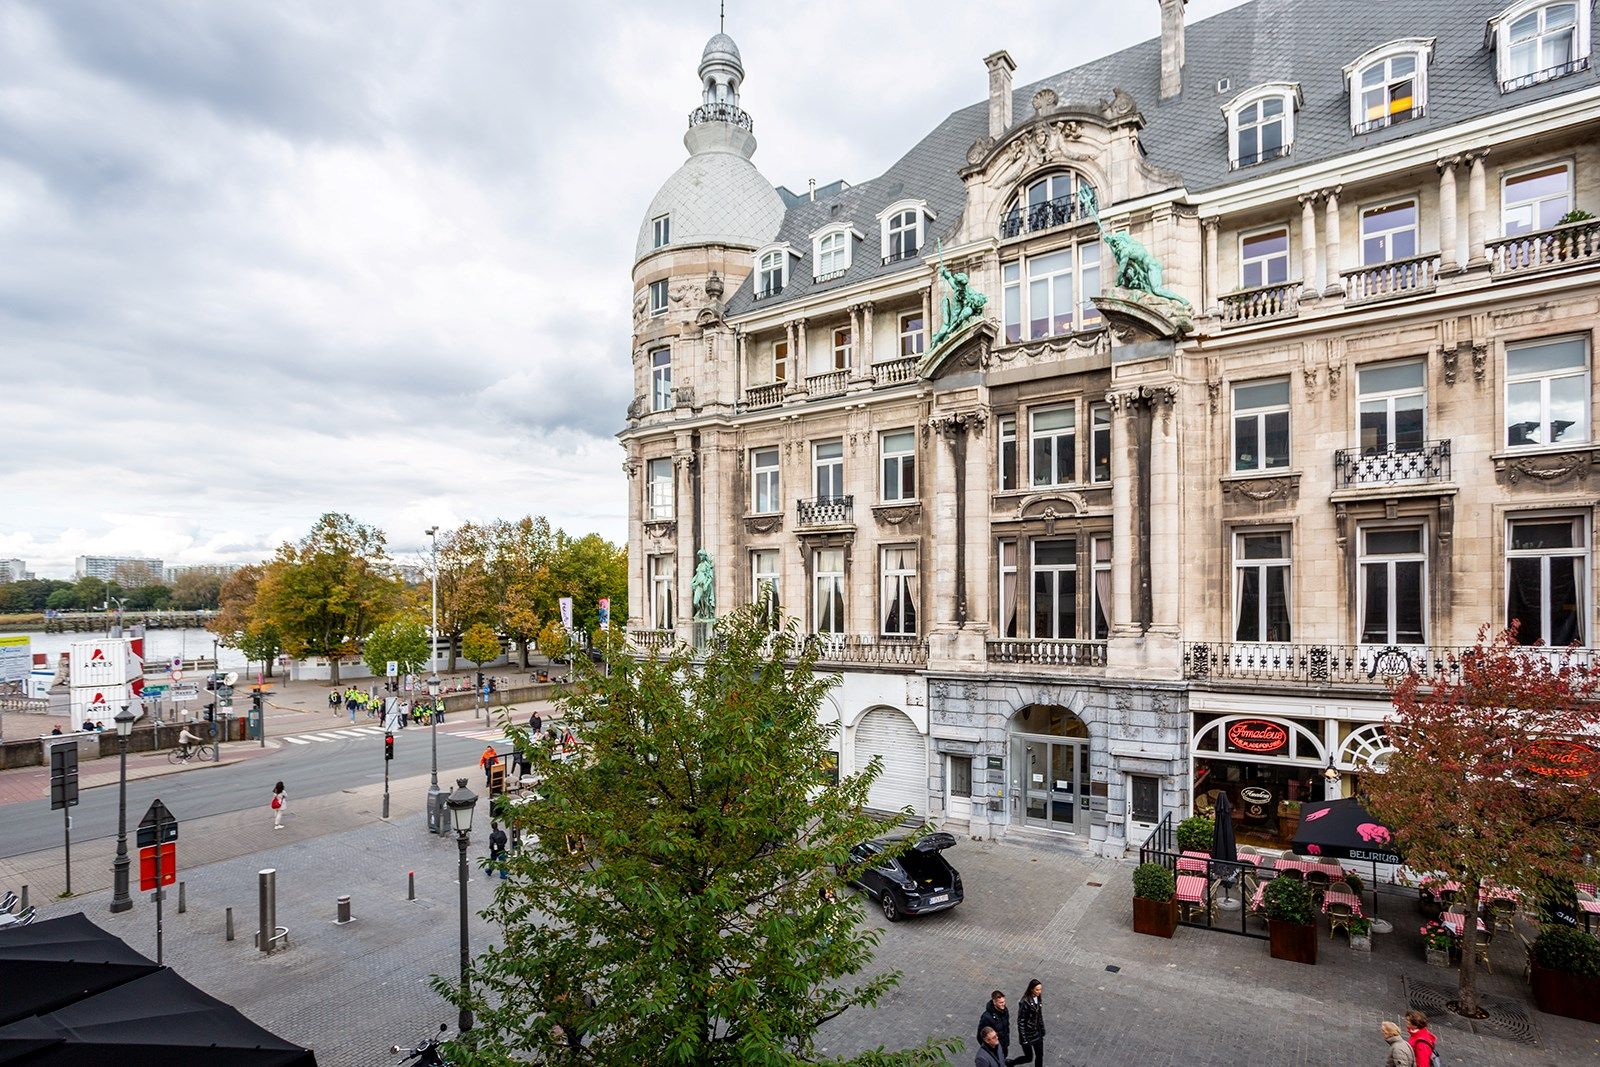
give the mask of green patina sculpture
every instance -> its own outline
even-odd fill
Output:
[[[939,273],[949,290],[941,299],[941,328],[932,336],[930,348],[935,348],[971,320],[977,317],[987,302],[987,296],[970,287],[968,276],[965,272],[952,272],[945,265],[942,258],[942,242],[938,244],[939,260]]]
[[[1079,205],[1083,212],[1094,220],[1104,243],[1111,248],[1117,262],[1116,287],[1143,292],[1171,300],[1188,307],[1190,303],[1187,299],[1164,285],[1162,266],[1141,242],[1126,232],[1114,234],[1107,231],[1100,220],[1096,197],[1092,187],[1083,184],[1078,193]]]
[[[707,550],[702,549],[697,552],[697,562],[691,581],[693,616],[694,621],[710,622],[714,620],[716,608],[714,586],[714,573],[710,555]]]

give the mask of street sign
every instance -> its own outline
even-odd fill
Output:
[[[399,673],[399,666],[398,661],[391,660],[386,663],[386,673],[388,678],[397,678]]]
[[[137,829],[136,843],[139,848],[151,847],[157,844],[158,838],[163,844],[178,841],[179,825],[176,819],[160,800],[156,799],[152,803],[141,820]]]
[[[157,889],[157,846],[152,845],[139,848],[139,888],[142,892]],[[175,844],[168,843],[160,846],[160,871],[159,884],[163,886],[175,884],[176,880],[176,866]]]
[[[169,687],[164,684],[146,684],[141,691],[141,696],[147,699],[152,698],[157,698],[165,695]]]
[[[172,682],[177,682],[182,680],[183,676],[183,671],[180,669],[174,669],[170,671],[170,678]]]
[[[77,805],[79,801],[78,754],[76,744],[57,744],[50,749],[51,771],[50,784],[51,810],[57,810]]]
[[[179,657],[171,657],[169,668],[174,677],[180,676],[183,665],[183,660],[181,656]]]

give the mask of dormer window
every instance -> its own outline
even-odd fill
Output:
[[[1547,0],[1522,0],[1488,22],[1486,46],[1495,48],[1502,92],[1509,92],[1588,68],[1590,50],[1589,3],[1570,0],[1552,3]]]
[[[814,275],[816,281],[828,281],[842,276],[851,266],[852,238],[859,239],[861,235],[847,224],[835,224],[812,234]]]
[[[1345,69],[1350,94],[1352,131],[1356,134],[1364,134],[1419,117],[1425,113],[1427,64],[1433,47],[1433,39],[1409,39],[1389,43],[1367,53]]]
[[[1293,142],[1295,113],[1300,99],[1298,85],[1279,83],[1255,87],[1235,98],[1223,108],[1229,124],[1230,168],[1247,167],[1287,155]]]
[[[1080,175],[1069,170],[1038,177],[1020,188],[1001,218],[1000,237],[1006,239],[1067,224],[1080,218],[1078,195],[1082,188],[1094,188]]]
[[[754,299],[759,300],[778,295],[788,285],[789,259],[796,254],[786,243],[760,248],[755,255]]]
[[[877,216],[880,224],[882,263],[889,264],[911,259],[917,256],[924,246],[926,239],[925,228],[926,220],[933,218],[922,200],[903,200],[892,204]]]

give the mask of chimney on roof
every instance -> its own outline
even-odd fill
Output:
[[[1012,74],[1016,68],[1016,64],[1008,52],[1002,49],[987,56],[984,61],[989,73],[988,114],[988,132],[990,137],[998,138],[1012,125]]]
[[[1182,85],[1182,69],[1185,61],[1184,48],[1184,9],[1188,0],[1158,0],[1161,13],[1161,50],[1160,99],[1164,100],[1181,93]]]
[[[808,179],[808,198],[811,202],[815,202],[816,198],[816,189],[817,183],[815,178]]]

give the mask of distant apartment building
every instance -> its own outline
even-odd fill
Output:
[[[28,571],[24,561],[20,559],[0,559],[0,582],[13,582],[25,580],[32,577],[32,573]]]
[[[428,581],[428,574],[423,566],[412,564],[395,564],[394,569],[397,576],[408,585],[420,585]]]
[[[163,572],[165,581],[170,585],[183,575],[196,575],[214,577],[225,579],[240,569],[240,564],[192,564],[188,565],[175,565],[165,567]]]
[[[118,573],[122,570],[124,579],[130,574],[141,572],[147,573],[151,582],[161,581],[165,570],[163,561],[159,559],[127,557],[78,556],[75,561],[75,578],[92,577],[107,581],[118,580]]]

